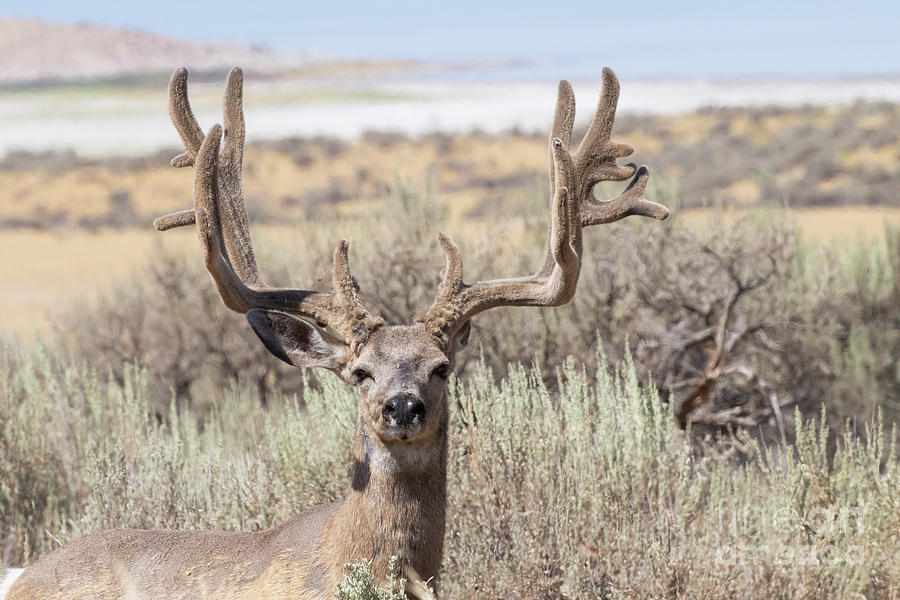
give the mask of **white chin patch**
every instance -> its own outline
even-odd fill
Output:
[[[423,425],[419,420],[407,425],[398,425],[393,419],[385,424],[386,433],[391,437],[397,440],[404,441],[408,440],[420,434],[423,429]]]

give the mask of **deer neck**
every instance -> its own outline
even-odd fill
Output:
[[[442,423],[437,436],[426,442],[386,445],[375,439],[361,418],[357,425],[355,445],[352,489],[326,528],[326,547],[333,548],[332,565],[340,565],[361,560],[372,560],[373,573],[386,573],[390,556],[397,556],[399,569],[405,570],[410,566],[422,581],[435,578],[441,562],[445,527],[447,448],[447,422]]]

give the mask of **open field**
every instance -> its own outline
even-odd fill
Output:
[[[3,291],[0,295],[0,311],[3,315],[1,330],[20,334],[25,340],[40,332],[46,332],[50,325],[49,316],[74,299],[109,290],[112,283],[120,281],[125,274],[144,265],[152,254],[152,246],[157,243],[169,246],[180,243],[181,249],[188,251],[188,243],[196,240],[172,236],[163,242],[146,231],[121,230],[117,231],[89,232],[80,231],[60,232],[8,231],[0,235],[0,276],[4,282]]]
[[[805,241],[818,245],[834,246],[838,249],[845,249],[860,242],[881,243],[883,239],[886,225],[900,225],[900,208],[872,206],[844,206],[842,207],[811,207],[788,210],[784,209],[772,209],[786,221],[793,221],[796,225],[798,233]],[[715,209],[689,209],[682,213],[681,218],[700,227],[714,227],[724,216],[724,220],[740,218],[746,212],[739,210],[732,212]]]

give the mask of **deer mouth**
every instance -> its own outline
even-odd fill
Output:
[[[387,418],[384,419],[384,430],[389,437],[400,441],[406,441],[419,435],[424,429],[424,424],[422,419],[418,417],[410,421]]]

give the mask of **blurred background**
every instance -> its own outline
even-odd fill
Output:
[[[642,373],[679,404],[706,398],[711,366],[723,352],[721,337],[700,335],[723,318],[736,337],[729,351],[732,371],[714,377],[721,390],[708,394],[730,408],[757,400],[770,408],[749,407],[747,424],[776,423],[768,393],[810,406],[840,386],[821,383],[851,377],[875,386],[873,399],[861,399],[858,383],[844,382],[840,396],[873,407],[900,389],[895,313],[897,225],[900,221],[900,8],[895,3],[763,2],[737,6],[698,2],[621,5],[574,2],[561,8],[542,3],[233,2],[206,3],[165,1],[146,4],[44,2],[3,7],[0,19],[0,330],[28,348],[42,342],[102,369],[129,357],[152,370],[164,403],[170,389],[184,403],[195,402],[201,380],[250,377],[264,395],[290,384],[248,336],[240,317],[223,311],[200,270],[195,238],[188,229],[159,235],[150,224],[157,215],[190,206],[192,173],[167,165],[181,148],[167,114],[166,81],[177,67],[188,66],[190,96],[203,128],[220,121],[224,77],[233,66],[244,67],[247,140],[244,187],[263,267],[280,283],[314,287],[328,281],[333,241],[350,236],[363,294],[391,320],[410,319],[428,305],[443,260],[433,237],[441,228],[462,242],[472,279],[531,271],[541,251],[546,211],[546,140],[559,78],[572,80],[578,102],[577,136],[583,134],[599,93],[601,67],[613,66],[623,84],[614,136],[636,147],[635,161],[650,165],[650,197],[671,206],[674,216],[665,223],[621,223],[590,233],[592,293],[558,321],[538,311],[515,311],[483,330],[479,343],[495,370],[504,372],[509,361],[540,358],[549,370],[571,353],[591,361],[598,336],[614,359],[631,351]],[[622,186],[601,185],[597,196],[614,197]],[[205,336],[172,333],[210,328]]]

